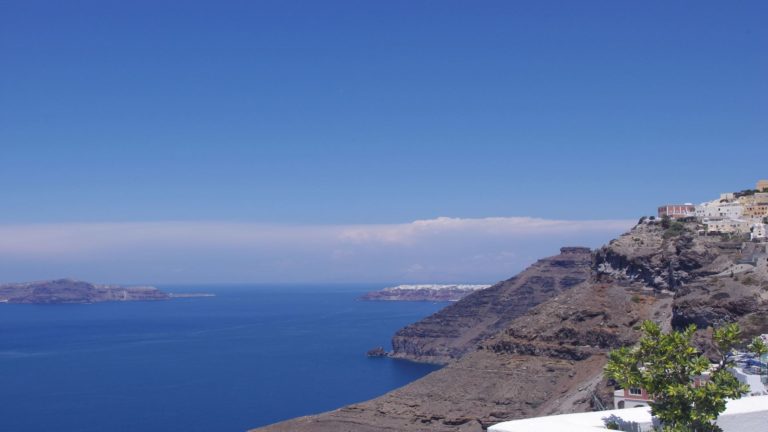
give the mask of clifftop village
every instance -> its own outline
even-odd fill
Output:
[[[693,220],[701,222],[705,227],[698,233],[703,234],[716,234],[749,235],[751,241],[765,241],[768,237],[766,233],[766,225],[768,225],[768,180],[758,180],[755,189],[738,192],[721,194],[719,199],[695,205],[690,203],[665,205],[658,208],[658,217],[682,220]]]
[[[658,208],[658,218],[668,218],[683,221],[695,221],[703,224],[703,229],[698,230],[700,235],[721,234],[748,236],[751,241],[767,241],[766,227],[768,223],[768,180],[759,180],[755,189],[738,192],[721,194],[719,199],[695,205],[690,203],[667,205]],[[742,384],[746,384],[750,389],[749,396],[768,395],[768,375],[765,370],[768,365],[768,355],[758,358],[748,354],[736,352],[733,357],[737,365],[730,370]],[[653,399],[646,390],[638,387],[625,388],[614,391],[614,409],[648,406]],[[695,386],[703,385],[708,379],[708,373],[694,378]],[[761,338],[768,344],[768,334],[763,334]]]

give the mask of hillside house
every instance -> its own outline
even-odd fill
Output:
[[[768,203],[754,203],[752,204],[748,204],[743,207],[743,218],[750,218],[761,219],[768,216]]]
[[[735,234],[740,234],[751,233],[752,229],[752,223],[738,219],[715,219],[711,220],[705,220],[704,223],[707,227],[706,232],[708,233]]]
[[[650,407],[650,403],[653,402],[653,398],[646,390],[639,387],[632,387],[625,389],[619,389],[614,391],[614,408],[619,409],[643,407]],[[705,372],[704,374],[693,378],[694,387],[699,387],[705,384],[709,379],[709,372]]]
[[[743,215],[744,209],[741,203],[737,202],[729,202],[727,203],[722,203],[718,205],[717,210],[720,218],[733,219],[740,219]]]
[[[649,394],[643,389],[638,387],[631,387],[627,389],[621,389],[614,391],[614,409],[634,408],[641,407],[650,407],[649,403],[653,401]]]
[[[761,204],[768,204],[768,193],[762,192],[758,192],[760,193],[755,193],[750,195],[746,195],[739,198],[738,201],[744,205]]]
[[[766,224],[762,223],[757,223],[752,226],[750,234],[750,240],[762,240],[768,238],[766,234]]]
[[[695,216],[699,219],[706,219],[719,218],[720,214],[719,210],[720,202],[719,200],[714,200],[716,201],[705,202],[695,206]]]
[[[661,218],[665,216],[676,219],[692,217],[696,217],[696,207],[690,203],[685,204],[665,205],[658,208],[658,217]]]

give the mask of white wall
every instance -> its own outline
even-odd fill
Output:
[[[633,408],[632,409],[614,410],[571,414],[516,420],[497,424],[490,427],[488,432],[586,432],[606,431],[605,424],[608,419],[614,419],[623,424],[623,430],[627,432],[648,432],[652,430],[653,419],[648,408]],[[720,417],[717,423],[725,432],[759,432],[768,431],[768,396],[755,396],[729,401],[725,411]]]

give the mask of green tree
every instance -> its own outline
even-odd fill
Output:
[[[605,373],[623,387],[642,387],[655,399],[650,405],[652,414],[659,419],[665,432],[710,432],[722,430],[713,423],[725,409],[727,399],[737,399],[748,391],[727,369],[733,365],[727,354],[741,342],[738,324],[730,324],[713,331],[713,339],[719,361],[714,365],[690,343],[697,328],[693,325],[681,332],[663,333],[658,325],[651,321],[645,321],[641,327],[644,335],[636,346],[617,349],[610,353]],[[750,351],[762,354],[767,349],[760,339],[755,339],[749,347]],[[709,380],[698,386],[694,386],[694,378],[710,370]]]
[[[671,218],[667,214],[663,214],[661,218],[661,225],[663,229],[667,229],[670,228],[671,224]]]

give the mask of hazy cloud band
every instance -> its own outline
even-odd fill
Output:
[[[171,282],[350,281],[490,281],[509,276],[538,257],[554,253],[559,246],[577,244],[596,247],[632,226],[635,221],[619,220],[569,221],[522,217],[463,218],[443,217],[400,224],[358,225],[290,225],[224,222],[172,222],[85,223],[0,225],[0,280],[14,280],[67,276],[112,281]]]

